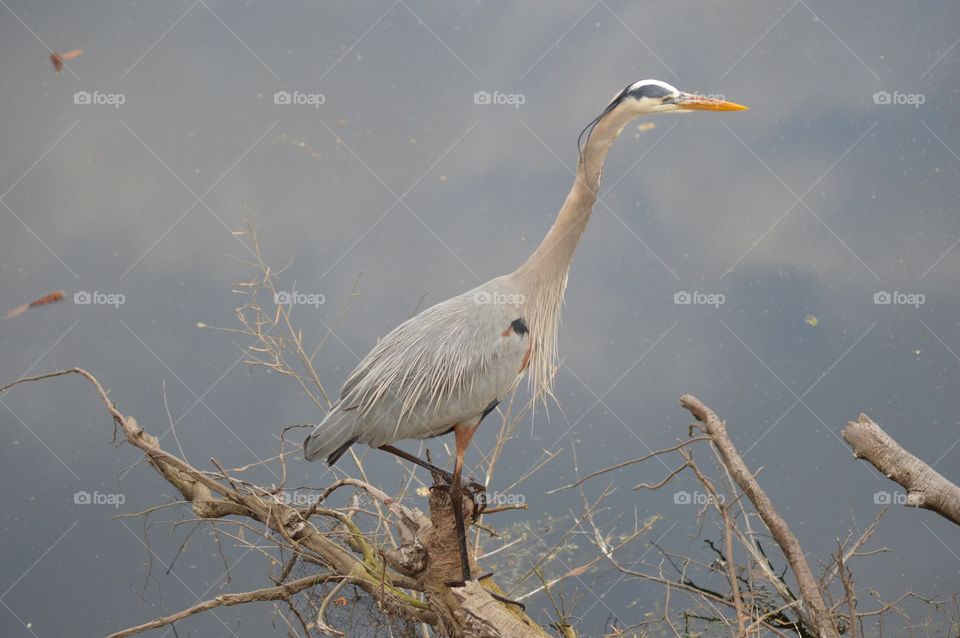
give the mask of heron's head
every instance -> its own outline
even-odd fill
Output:
[[[652,113],[703,111],[727,111],[746,110],[748,107],[714,97],[681,91],[668,83],[657,80],[650,79],[637,82],[628,86],[615,97],[607,109],[621,106],[628,109],[636,116]]]
[[[608,116],[612,116],[612,120],[618,127],[617,134],[628,121],[644,115],[659,113],[678,113],[696,111],[732,111],[747,110],[747,107],[715,97],[685,92],[663,81],[649,79],[633,83],[618,93],[603,111],[583,129],[578,140],[578,147],[581,151],[581,162],[583,158],[584,141],[589,142],[596,126]]]

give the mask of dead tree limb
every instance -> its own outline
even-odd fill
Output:
[[[842,432],[843,437],[853,450],[855,457],[865,459],[890,479],[899,484],[907,490],[906,506],[931,510],[960,526],[960,488],[901,446],[867,415],[861,414],[857,422],[849,422]]]
[[[798,541],[742,459],[726,432],[726,426],[713,411],[692,395],[684,395],[680,402],[704,427],[725,466],[739,487],[745,492],[786,557],[799,587],[802,606],[798,611],[821,638],[839,638],[838,632]]]
[[[170,625],[187,617],[222,606],[229,606],[249,603],[282,600],[288,600],[297,593],[314,586],[332,579],[337,579],[342,577],[321,573],[302,578],[280,585],[247,592],[223,594],[196,604],[188,608],[143,624],[110,634],[107,638],[123,638],[150,630]]]
[[[321,574],[250,592],[222,595],[164,617],[113,634],[120,637],[162,627],[209,609],[251,602],[285,600],[321,582],[347,581],[377,601],[383,613],[410,622],[431,624],[439,635],[455,638],[547,638],[549,634],[519,609],[495,599],[490,593],[503,594],[491,578],[468,582],[465,587],[451,588],[444,584],[459,575],[458,546],[449,490],[433,490],[430,500],[430,515],[407,507],[366,482],[354,479],[343,479],[328,487],[323,498],[342,486],[360,489],[388,508],[405,544],[396,551],[380,549],[375,538],[364,534],[347,511],[315,504],[307,508],[293,507],[268,490],[236,480],[219,467],[217,473],[201,471],[183,459],[161,448],[158,439],[147,432],[134,418],[121,412],[96,377],[82,368],[72,368],[20,379],[0,389],[0,394],[21,383],[75,374],[91,382],[126,441],[143,453],[151,466],[189,502],[197,518],[211,520],[235,516],[259,523],[283,549],[327,570]],[[473,501],[464,495],[464,510],[469,514]],[[317,617],[317,627],[322,629],[323,617]],[[325,531],[325,526],[334,526],[335,532]]]

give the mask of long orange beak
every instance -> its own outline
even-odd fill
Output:
[[[748,107],[735,103],[710,97],[695,94],[683,93],[677,103],[680,108],[694,110],[717,111],[733,111],[748,110]]]

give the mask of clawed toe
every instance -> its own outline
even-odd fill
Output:
[[[467,484],[466,487],[472,491],[476,492],[485,493],[486,491],[486,486],[475,481],[470,480]]]
[[[473,508],[472,519],[475,522],[486,508],[487,504],[486,491],[486,486],[474,481],[470,481],[463,489],[469,495],[474,506]]]
[[[435,482],[434,485],[437,486],[449,486],[453,481],[453,475],[448,472],[441,470],[431,472],[433,473]],[[441,479],[443,482],[439,482]]]
[[[461,486],[466,491],[474,493],[486,493],[486,486],[475,481],[471,481]],[[435,487],[442,488],[449,488],[453,481],[452,475],[446,474],[442,474],[438,476],[444,481],[442,482],[436,482],[429,488],[432,489]]]
[[[486,491],[486,486],[474,481],[472,481],[462,486],[463,493],[470,497],[473,504],[473,509],[471,518],[474,523],[485,510],[487,506]],[[452,476],[450,481],[445,483],[438,482],[428,487],[430,491],[437,489],[449,491],[452,486]]]
[[[487,591],[492,597],[501,602],[519,607],[520,609],[525,611],[526,608],[524,604],[519,601],[513,600],[495,593]]]

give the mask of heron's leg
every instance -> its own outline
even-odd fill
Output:
[[[378,449],[388,452],[424,468],[442,477],[449,486],[452,482],[453,476],[451,473],[398,448],[391,445],[382,445]],[[483,485],[470,480],[469,485],[472,492],[485,492],[487,488]],[[445,486],[434,486],[437,487],[447,487]]]
[[[450,484],[453,479],[453,475],[449,472],[438,467],[413,455],[391,445],[383,445],[378,448],[388,452],[424,468],[443,477]]]
[[[462,483],[461,485],[463,464],[466,451],[478,424],[472,426],[458,425],[454,428],[456,443],[456,453],[453,477],[451,484],[451,500],[457,531],[460,554],[461,570],[463,582],[471,580],[471,572],[469,562],[463,505]]]

